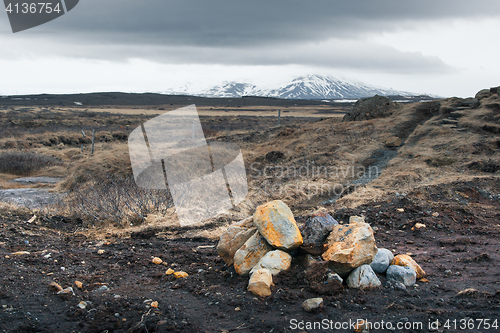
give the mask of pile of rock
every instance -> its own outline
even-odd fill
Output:
[[[280,200],[276,200],[257,207],[254,216],[232,225],[221,236],[217,249],[219,254],[228,265],[233,265],[239,275],[250,275],[248,290],[258,296],[264,297],[271,295],[272,276],[290,268],[292,260],[291,251],[295,254],[306,252],[305,266],[321,265],[327,267],[324,282],[342,284],[345,278],[347,287],[365,289],[378,287],[382,284],[375,273],[384,274],[389,282],[402,288],[415,284],[416,279],[421,278],[426,274],[415,261],[407,255],[394,256],[390,250],[376,248],[373,229],[365,221],[363,217],[351,216],[347,225],[340,224],[327,213],[317,213],[310,217],[300,230],[289,207]],[[301,251],[293,251],[299,247]]]
[[[233,264],[237,273],[241,275],[250,275],[248,290],[256,295],[264,297],[271,295],[272,276],[290,267],[292,258],[288,252],[297,248],[304,243],[290,208],[280,200],[276,200],[257,207],[253,217],[244,220],[231,226],[221,237],[217,249],[219,254],[229,266]]]

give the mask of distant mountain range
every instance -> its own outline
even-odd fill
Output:
[[[209,97],[235,98],[245,96],[251,96],[274,97],[284,99],[309,99],[319,100],[342,99],[358,99],[364,97],[370,97],[375,95],[392,96],[398,95],[403,96],[414,96],[412,93],[377,87],[366,84],[350,79],[341,79],[330,76],[312,75],[293,78],[291,81],[279,86],[271,88],[261,88],[254,84],[242,82],[226,82],[201,91],[192,91],[189,86],[176,90],[168,91],[167,94],[179,94]]]

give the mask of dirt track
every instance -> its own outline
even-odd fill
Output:
[[[428,274],[429,283],[417,282],[418,286],[402,290],[383,288],[370,291],[346,290],[339,292],[320,288],[322,275],[306,274],[300,264],[300,252],[295,253],[291,270],[275,277],[273,295],[265,299],[259,299],[246,291],[248,277],[240,277],[218,257],[215,248],[216,242],[201,238],[182,238],[182,231],[172,229],[154,230],[133,234],[131,238],[119,238],[112,234],[101,240],[89,240],[82,234],[71,232],[78,227],[78,222],[55,218],[39,220],[32,224],[25,222],[31,217],[29,213],[11,215],[3,212],[0,221],[0,264],[1,268],[0,301],[0,331],[5,332],[312,332],[323,331],[298,327],[299,321],[320,322],[326,319],[334,322],[347,322],[361,318],[374,322],[423,323],[423,329],[395,329],[401,332],[429,332],[428,323],[438,320],[443,323],[448,319],[474,319],[475,329],[462,330],[441,328],[437,331],[456,332],[483,332],[496,330],[478,329],[479,319],[500,320],[499,249],[498,243],[500,207],[499,196],[500,182],[494,178],[437,186],[353,210],[345,209],[332,213],[336,219],[345,223],[349,215],[362,214],[376,230],[377,245],[402,253],[410,252]],[[325,305],[321,312],[310,314],[303,312],[301,305],[304,299],[323,296]],[[72,286],[76,296],[58,295],[48,287],[53,280],[63,287]],[[168,268],[187,272],[189,277],[177,280],[164,274]],[[156,265],[151,262],[153,256],[159,256],[167,265]],[[147,299],[159,302],[158,309],[148,308]],[[462,296],[456,295],[467,287],[478,290]],[[416,222],[426,224],[426,229],[410,230]],[[86,310],[76,307],[81,300],[88,303]],[[14,251],[30,251],[29,255],[11,255]],[[75,279],[84,283],[80,290],[74,285]],[[352,332],[352,329],[332,329],[332,332]],[[296,216],[298,224],[304,222],[306,217]],[[398,213],[395,208],[405,208],[405,213]],[[104,284],[108,291],[98,291]]]

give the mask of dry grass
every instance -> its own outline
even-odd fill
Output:
[[[356,122],[343,122],[334,112],[325,117],[326,108],[290,108],[281,116],[294,115],[307,116],[309,120],[289,118],[279,128],[267,118],[242,116],[249,114],[275,115],[275,108],[211,108],[201,109],[203,128],[210,140],[235,142],[242,149],[249,182],[249,195],[236,209],[212,219],[203,226],[189,229],[178,228],[178,222],[173,207],[161,214],[152,210],[142,215],[141,226],[128,226],[123,232],[151,227],[161,230],[179,229],[181,234],[216,238],[229,222],[250,216],[258,205],[273,199],[281,199],[291,206],[296,214],[307,214],[325,208],[321,203],[342,191],[343,196],[327,209],[349,208],[397,194],[403,194],[430,185],[490,176],[500,170],[500,138],[495,129],[499,124],[498,109],[485,106],[496,102],[493,97],[482,101],[480,107],[461,109],[462,99],[448,99],[437,102],[403,105],[388,117]],[[84,189],[90,193],[96,185],[95,180],[103,175],[130,178],[131,169],[125,135],[138,124],[163,111],[155,109],[116,108],[81,112],[71,119],[69,110],[58,110],[67,119],[61,123],[68,128],[54,127],[55,132],[37,133],[29,128],[19,136],[31,144],[25,150],[55,157],[63,161],[65,166],[44,169],[67,179],[56,188],[75,193]],[[384,142],[390,136],[401,137],[403,144],[378,178],[369,184],[351,189],[349,184],[356,180],[377,160],[373,158],[374,152],[385,149]],[[62,141],[82,137],[76,127],[90,126],[91,114],[95,117],[103,130],[97,132],[100,138],[94,155],[90,155],[88,143],[84,143],[84,152],[74,143],[67,144]],[[458,119],[457,130],[443,124],[443,120],[458,108],[464,115]],[[130,209],[118,208],[130,215],[129,221],[123,216],[112,224],[122,226],[139,215],[130,214]],[[270,160],[265,156],[272,151],[282,152],[284,157]],[[44,145],[40,142],[59,137],[56,145]],[[313,168],[327,168],[331,173],[312,172]],[[114,127],[109,122],[117,122],[122,126],[131,125],[124,129]],[[11,147],[3,151],[15,152],[20,147]],[[2,137],[0,143],[13,138]]]
[[[43,169],[51,166],[62,165],[62,161],[51,156],[27,152],[9,152],[0,154],[0,172],[3,173],[25,176],[30,175]]]

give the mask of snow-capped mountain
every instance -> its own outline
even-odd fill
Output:
[[[346,79],[340,79],[333,77],[329,77],[317,75],[312,75],[294,78],[290,83],[283,87],[270,92],[269,96],[277,97],[285,99],[356,99],[364,97],[370,97],[376,95],[400,95],[398,94],[408,95],[408,93],[376,87],[352,80]]]
[[[210,97],[226,97],[231,98],[245,96],[263,96],[263,92],[257,88],[257,86],[247,83],[229,82],[225,82],[220,85],[215,86],[202,93],[203,96]]]
[[[309,75],[294,78],[290,81],[276,87],[266,88],[261,88],[254,84],[242,82],[226,82],[201,91],[194,91],[185,86],[175,91],[169,91],[169,93],[177,93],[208,97],[216,97],[235,98],[245,96],[251,96],[274,97],[284,99],[357,99],[364,97],[370,97],[377,94],[386,96],[391,95],[400,95],[404,96],[415,95],[410,93],[372,86],[363,83],[352,79],[336,78],[331,76]]]

